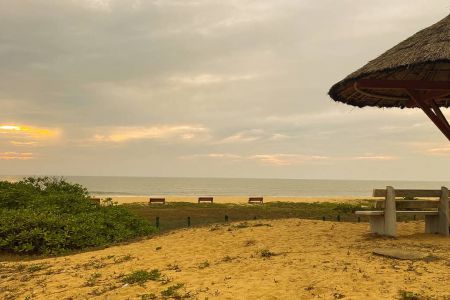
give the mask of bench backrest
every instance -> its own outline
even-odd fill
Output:
[[[263,203],[263,197],[250,197],[248,201],[248,203]]]
[[[198,200],[199,204],[201,202],[208,202],[213,203],[213,197],[199,197]]]
[[[440,198],[442,195],[444,187],[440,190],[435,190],[413,189],[394,189],[394,196],[404,198],[402,199],[395,199],[395,203],[396,209],[420,209],[435,208],[439,208],[440,203],[439,199],[433,200],[414,200],[414,198],[419,197],[429,197]],[[386,198],[387,194],[387,189],[373,189],[373,197],[382,197]],[[379,200],[375,202],[375,208],[385,208],[385,200]]]
[[[442,192],[441,190],[434,190],[412,189],[395,189],[395,197],[403,197],[407,198],[420,197],[440,197]],[[373,197],[386,197],[387,193],[387,189],[374,189],[373,192]]]
[[[149,201],[149,203],[165,203],[165,198],[150,198]]]

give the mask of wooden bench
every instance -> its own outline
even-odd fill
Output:
[[[94,203],[100,204],[101,202],[101,198],[98,198],[94,197],[96,198],[91,198],[91,201],[96,202]]]
[[[165,198],[149,198],[149,204],[165,204]]]
[[[263,204],[263,197],[249,197],[248,202],[250,204]]]
[[[396,189],[389,186],[385,189],[374,189],[373,193],[373,197],[383,197],[386,199],[375,202],[375,208],[379,210],[371,211],[356,211],[355,214],[368,216],[370,224],[370,232],[382,235],[393,236],[397,236],[396,227],[396,222],[397,214],[422,215],[425,217],[425,233],[438,233],[447,236],[449,235],[449,192],[446,187],[442,187],[441,190],[428,190]],[[422,197],[429,198],[434,197],[439,199],[438,201],[432,200],[413,200],[417,197]],[[407,209],[422,209],[420,210],[405,210]],[[396,200],[396,197],[404,198]],[[404,200],[406,199],[414,199],[412,200]]]
[[[199,197],[198,199],[198,203],[205,202],[213,203],[213,197]]]

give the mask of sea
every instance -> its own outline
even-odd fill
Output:
[[[395,188],[434,189],[438,189],[442,186],[450,187],[450,182],[414,181],[399,181],[391,180],[387,181],[371,180],[330,180],[308,179],[261,179],[239,178],[191,178],[159,177],[118,177],[96,176],[63,176],[65,180],[85,186],[91,194],[102,196],[146,196],[150,195],[185,196],[253,196],[290,197],[324,197],[343,196],[370,197],[374,188],[384,188],[389,185]],[[0,176],[0,181],[20,181],[24,176]]]

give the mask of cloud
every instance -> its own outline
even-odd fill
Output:
[[[202,126],[184,125],[170,126],[164,125],[166,126],[138,127],[123,127],[108,129],[104,130],[109,133],[95,134],[93,139],[98,142],[107,142],[120,143],[132,140],[167,139],[172,139],[189,141],[200,137],[204,137],[208,132],[208,129]]]
[[[221,159],[235,161],[254,161],[262,163],[267,165],[280,166],[286,166],[302,164],[317,161],[324,161],[330,159],[325,156],[310,155],[296,154],[265,154],[243,155],[227,153],[210,153],[208,154],[199,154],[183,156],[179,157],[181,159],[189,159],[204,158]]]
[[[273,165],[278,166],[286,166],[302,164],[307,163],[324,161],[329,160],[329,157],[323,156],[312,155],[292,154],[258,154],[249,157],[249,159],[259,161],[265,164]]]
[[[178,85],[193,86],[199,86],[215,84],[220,84],[238,81],[246,81],[254,79],[260,76],[255,74],[233,75],[213,74],[209,74],[205,73],[205,74],[194,75],[190,76],[178,76],[180,75],[171,76],[168,80],[169,82],[174,83]]]
[[[241,131],[226,137],[216,142],[218,144],[246,143],[257,141],[278,141],[287,139],[289,136],[285,134],[277,133],[270,133],[263,129],[252,129]]]
[[[388,155],[362,155],[364,156],[359,156],[353,157],[350,159],[359,160],[363,160],[376,161],[380,161],[393,160],[398,159],[397,157]]]
[[[10,144],[18,146],[37,145],[36,144],[38,143],[35,141],[27,141],[29,142],[23,141],[10,141]]]
[[[0,152],[0,160],[28,160],[33,159],[35,158],[33,153],[23,152]]]
[[[450,146],[448,145],[444,145],[440,146],[436,146],[429,148],[426,149],[425,152],[427,154],[435,156],[450,156]]]
[[[41,140],[46,140],[53,139],[57,138],[60,134],[62,130],[55,128],[47,128],[24,125],[2,124],[4,125],[0,125],[0,137],[5,137],[9,139],[20,138],[26,139]],[[12,140],[11,143],[33,143],[29,141],[16,141]]]

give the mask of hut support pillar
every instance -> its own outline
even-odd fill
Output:
[[[450,95],[450,81],[436,81],[414,80],[393,80],[371,79],[360,79],[355,84],[355,88],[362,89],[403,90],[408,94],[410,99],[406,104],[407,107],[420,107],[431,120],[447,138],[450,142],[450,125],[435,100]],[[383,97],[379,95],[374,95],[374,97]]]
[[[447,138],[450,142],[450,126],[448,122],[438,106],[434,100],[429,98],[431,95],[424,94],[420,94],[414,90],[406,89],[411,98],[424,112],[431,120],[440,130]]]

